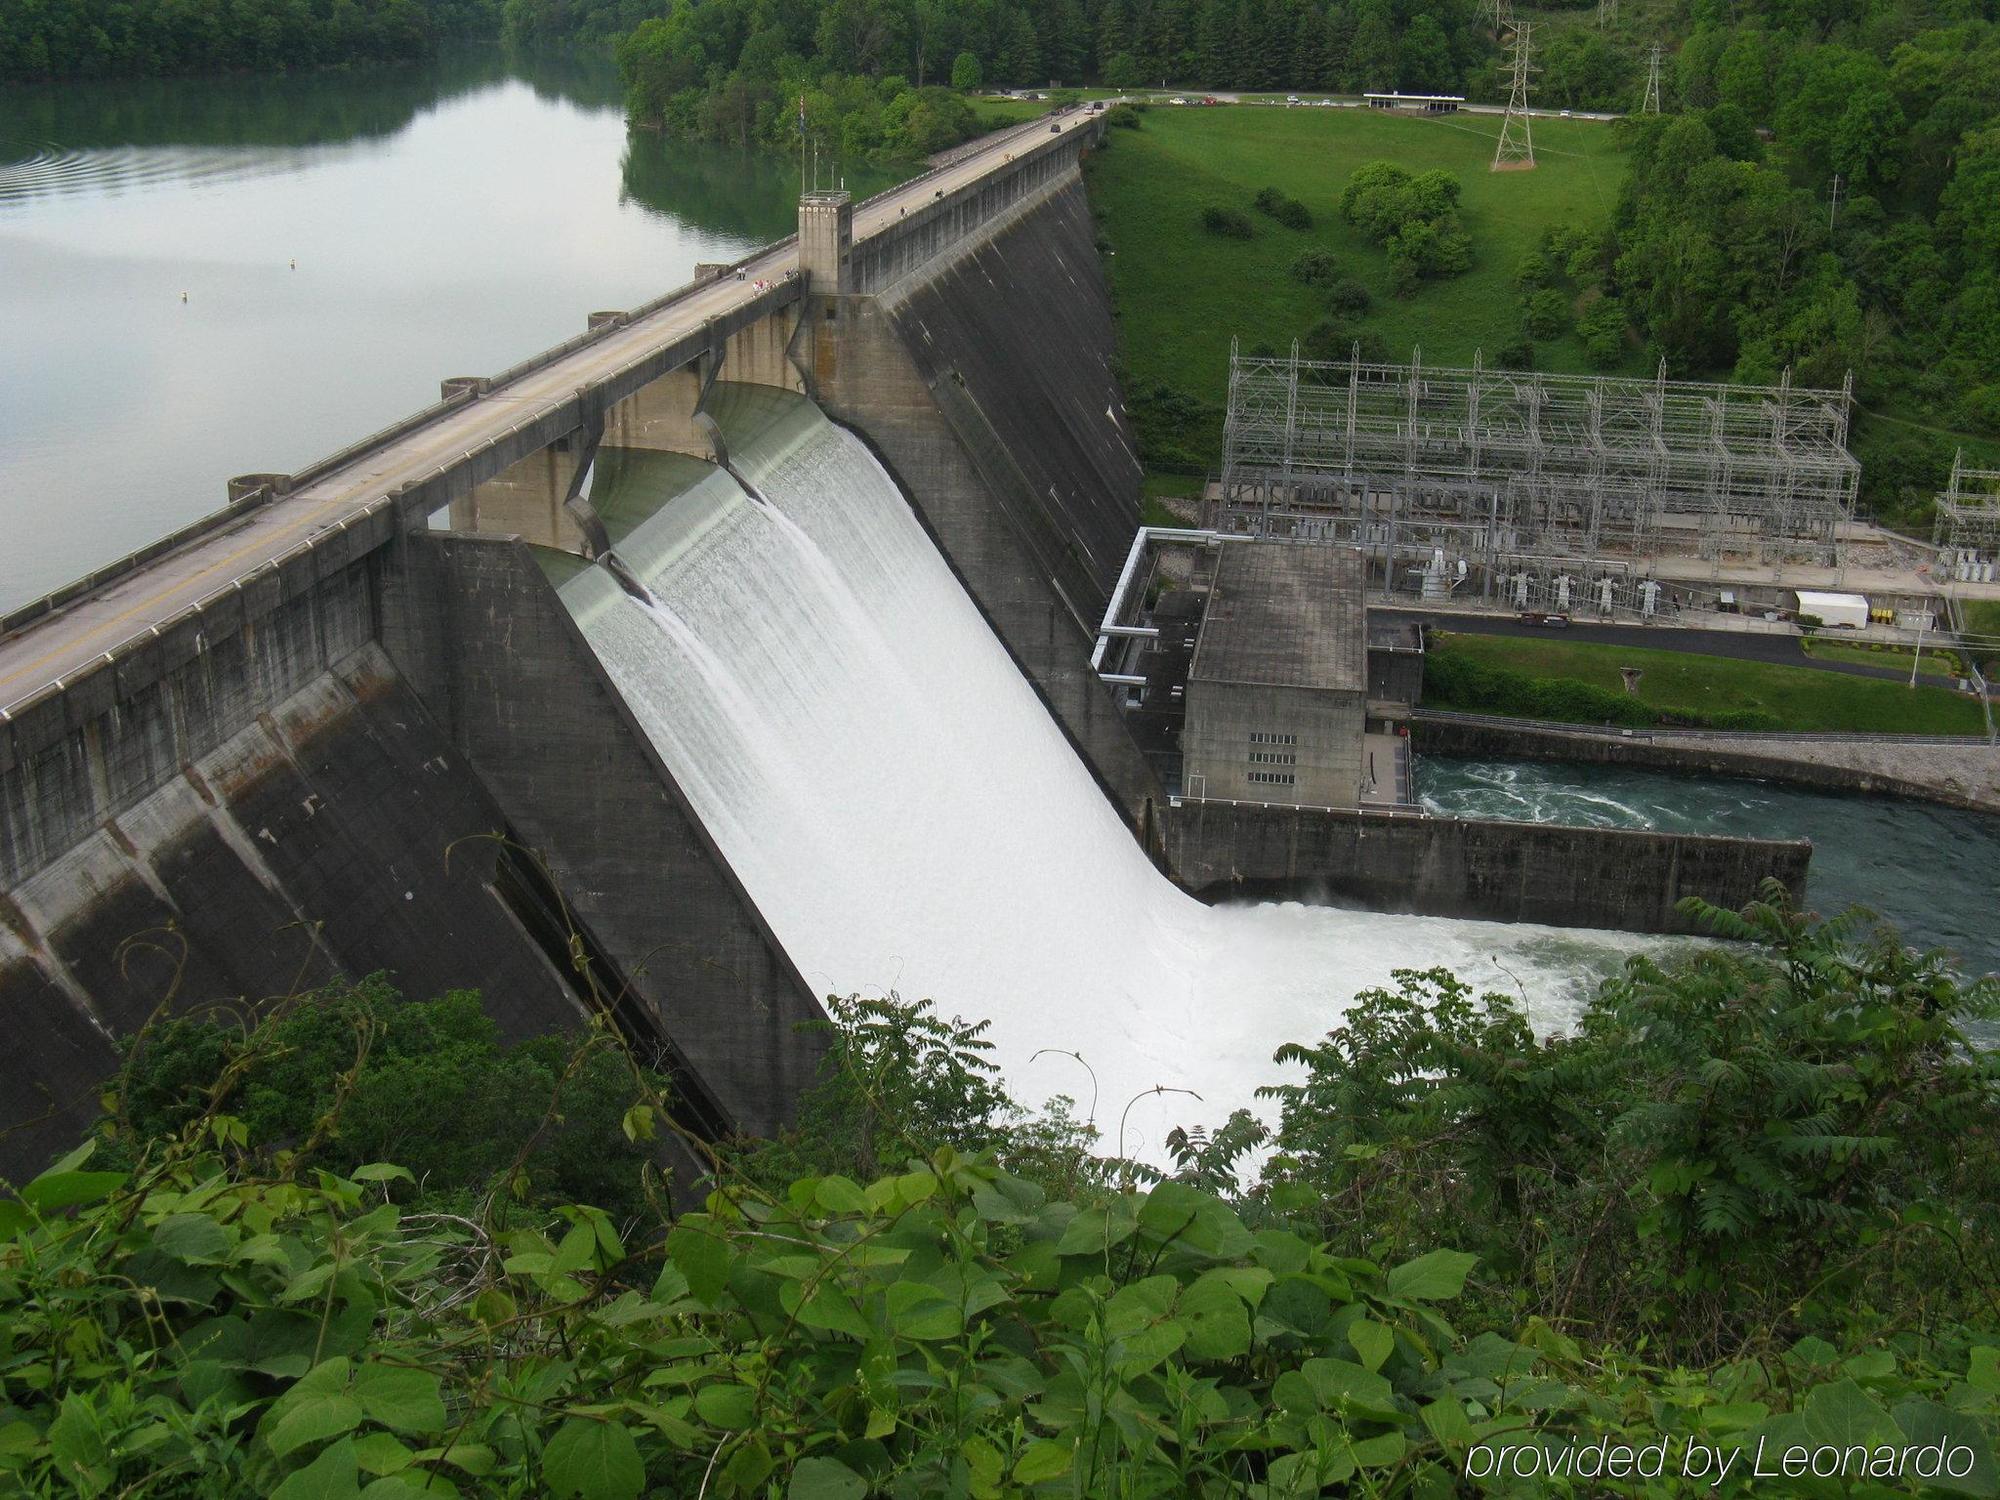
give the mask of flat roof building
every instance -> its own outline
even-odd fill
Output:
[[[1364,569],[1360,553],[1344,548],[1250,540],[1222,548],[1188,676],[1182,745],[1184,790],[1187,797],[1342,808],[1358,806],[1366,777],[1364,749],[1369,681]]]
[[[1405,108],[1434,113],[1454,113],[1465,104],[1465,96],[1456,96],[1429,94],[1405,94],[1393,92],[1366,92],[1363,96],[1370,108],[1385,109]]]

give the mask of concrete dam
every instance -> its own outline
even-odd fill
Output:
[[[596,315],[587,333],[499,377],[447,380],[441,403],[301,474],[246,476],[221,514],[0,622],[0,1008],[20,1040],[0,1062],[0,1171],[34,1168],[87,1125],[122,1038],[157,1014],[236,1006],[382,970],[412,997],[477,987],[509,1036],[576,1025],[595,1003],[575,970],[582,953],[625,1030],[670,1070],[691,1125],[715,1133],[778,1129],[818,1064],[818,995],[891,990],[991,1024],[998,1058],[1027,1097],[1086,1092],[1081,1070],[1035,1051],[1066,1048],[1090,1058],[1108,1111],[1156,1083],[1201,1093],[1133,1111],[1129,1150],[1248,1102],[1277,1043],[1322,1033],[1354,990],[1418,961],[1524,989],[1540,1024],[1558,1021],[1580,976],[1637,942],[1433,916],[1384,916],[1291,904],[1206,907],[1155,866],[1192,888],[1310,880],[1353,857],[1353,838],[1188,823],[1165,795],[1090,660],[1098,626],[1137,524],[1138,472],[1112,367],[1113,330],[1077,164],[1101,126],[1078,114],[998,136],[980,151],[857,207],[840,195],[808,195],[797,238],[635,311]],[[1698,890],[1736,900],[1771,862],[1771,846],[1686,838],[1709,854]],[[1484,858],[1520,884],[1516,847]],[[1501,897],[1462,914],[1520,915]]]

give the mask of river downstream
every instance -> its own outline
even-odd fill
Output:
[[[1806,837],[1814,843],[1807,894],[1812,908],[1828,914],[1861,904],[1895,923],[1913,945],[1949,948],[1972,973],[2000,972],[2000,891],[2000,819],[1896,799],[1828,794],[1752,781],[1693,777],[1581,764],[1418,758],[1417,792],[1426,809],[1439,813],[1551,823],[1779,838]]]

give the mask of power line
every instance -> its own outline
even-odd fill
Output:
[[[1491,170],[1527,170],[1535,167],[1531,119],[1528,109],[1528,81],[1532,71],[1530,60],[1532,23],[1522,21],[1515,38],[1510,99],[1502,125]]]

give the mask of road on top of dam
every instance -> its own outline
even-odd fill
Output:
[[[795,249],[778,245],[740,264],[742,274],[695,285],[675,301],[571,354],[492,391],[256,510],[249,518],[204,535],[0,640],[0,713],[97,662],[119,647],[290,552],[314,534],[338,525],[402,485],[573,398],[577,390],[627,366],[759,295],[755,282],[779,280],[795,264]],[[1098,118],[1079,109],[997,132],[965,157],[856,206],[854,239],[864,241],[907,211],[974,182],[1027,138],[1046,138],[1051,123],[1066,133]]]

